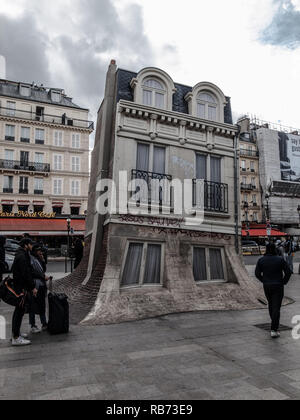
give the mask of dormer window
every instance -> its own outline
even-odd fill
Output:
[[[143,82],[143,104],[145,105],[154,107],[159,108],[165,108],[165,102],[166,90],[163,84],[157,80],[155,79],[148,79]]]
[[[201,82],[194,87],[191,92],[186,94],[185,99],[188,103],[189,109],[189,113],[195,117],[216,122],[224,123],[224,109],[227,102],[225,97],[222,91],[215,85],[209,82]]]
[[[199,118],[207,119],[209,120],[216,121],[217,117],[217,102],[213,95],[209,93],[205,92],[200,92],[198,96],[197,97],[197,113]]]
[[[20,85],[20,95],[24,96],[25,97],[29,97],[31,94],[31,87],[29,86],[24,85]]]
[[[54,102],[61,102],[61,93],[59,92],[51,91],[51,100]]]
[[[132,79],[130,85],[133,90],[134,98],[134,102],[145,106],[172,111],[173,103],[173,95],[176,91],[174,83],[168,74],[159,69],[150,67],[144,69],[139,72],[136,78]]]

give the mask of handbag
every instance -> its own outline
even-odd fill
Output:
[[[27,296],[27,292],[23,291],[20,295],[15,291],[14,282],[12,278],[10,277],[6,277],[0,284],[0,299],[5,303],[11,306],[15,307],[19,306],[20,307],[25,307],[26,300]]]

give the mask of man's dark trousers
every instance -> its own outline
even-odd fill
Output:
[[[14,338],[18,338],[20,335],[20,330],[22,323],[23,318],[25,314],[25,305],[21,306],[17,305],[15,309],[12,320],[12,333]]]
[[[264,285],[264,288],[265,294],[269,304],[269,311],[272,322],[271,329],[273,331],[278,331],[280,324],[280,311],[284,296],[284,286],[282,285]]]

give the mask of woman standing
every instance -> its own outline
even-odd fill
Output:
[[[38,245],[34,245],[31,256],[31,263],[34,281],[38,292],[33,305],[31,310],[29,313],[29,319],[31,327],[31,333],[36,334],[41,332],[47,330],[46,309],[47,286],[46,283],[49,279],[45,274],[46,270],[46,263],[45,263],[41,247]],[[42,326],[42,331],[37,327],[35,321],[35,314],[34,307],[37,306],[40,315],[40,319]]]
[[[0,236],[0,281],[2,281],[2,276],[5,272],[5,249],[4,247],[6,242],[6,238],[4,236]]]

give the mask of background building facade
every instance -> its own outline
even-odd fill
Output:
[[[73,103],[71,98],[67,97],[62,89],[50,89],[39,86],[5,80],[0,80],[0,200],[2,216],[12,213],[54,213],[58,216],[63,215],[85,215],[87,208],[87,195],[89,180],[89,136],[93,129],[93,123],[88,121],[88,110],[81,108]]]

